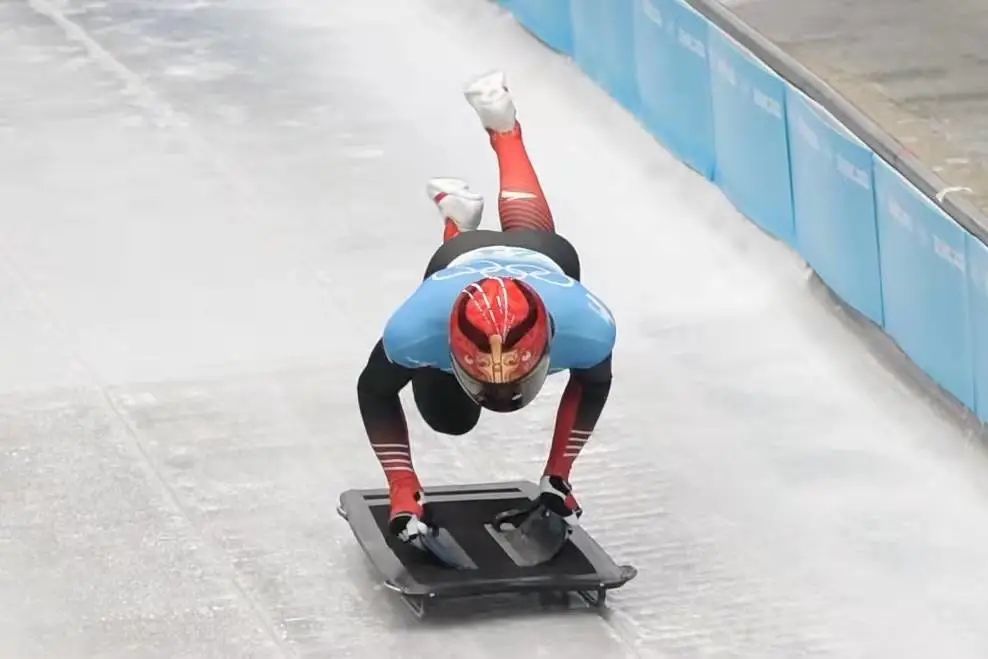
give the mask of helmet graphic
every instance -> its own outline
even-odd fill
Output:
[[[490,277],[473,283],[464,288],[455,301],[450,318],[450,347],[453,372],[463,389],[475,402],[492,411],[505,412],[517,410],[531,402],[539,392],[547,376],[550,364],[549,345],[551,334],[551,320],[543,302],[533,287],[518,279],[507,277]]]

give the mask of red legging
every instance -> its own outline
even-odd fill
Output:
[[[491,133],[490,140],[498,161],[500,188],[498,203],[499,215],[502,231],[525,229],[555,232],[552,215],[531,162],[524,146],[520,125],[516,124],[515,129],[507,133]],[[460,233],[451,221],[447,221],[444,241],[454,237]]]

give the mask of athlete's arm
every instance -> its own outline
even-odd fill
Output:
[[[558,408],[551,450],[543,473],[547,475],[559,476],[568,481],[573,463],[588,440],[595,427],[608,398],[612,379],[611,356],[609,355],[597,365],[584,369],[571,369],[569,379]]]
[[[401,471],[411,471],[407,425],[398,393],[411,380],[414,370],[391,362],[385,352],[382,339],[373,348],[366,365],[358,379],[357,387],[359,407],[365,429],[371,444],[389,479]]]

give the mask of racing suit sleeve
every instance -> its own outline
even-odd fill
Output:
[[[357,390],[360,413],[371,445],[385,473],[390,485],[394,479],[415,475],[410,454],[407,424],[399,396],[399,392],[412,378],[414,370],[391,362],[385,352],[382,339],[374,346],[367,363],[358,379]]]
[[[611,357],[610,355],[593,367],[585,369],[571,369],[569,381],[564,391],[558,409],[550,454],[543,473],[547,475],[559,476],[568,482],[572,465],[587,442],[605,406],[609,394],[612,378]]]

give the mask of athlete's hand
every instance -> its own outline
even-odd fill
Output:
[[[422,536],[430,532],[430,527],[415,515],[408,513],[396,515],[389,523],[389,532],[403,542],[417,547],[420,549],[425,549],[422,543]]]
[[[540,503],[547,509],[562,517],[570,526],[577,526],[582,512],[572,492],[572,488],[566,480],[558,476],[544,475],[540,481]]]

